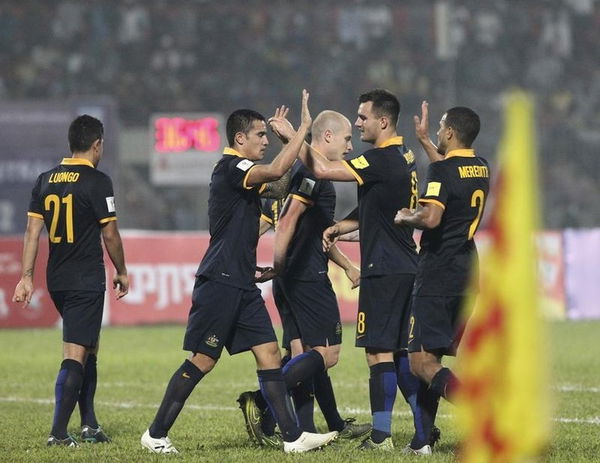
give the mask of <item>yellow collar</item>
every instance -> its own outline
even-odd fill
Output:
[[[403,145],[403,137],[401,136],[395,136],[383,142],[379,145],[378,144],[377,148],[382,148],[394,145]]]
[[[85,165],[90,167],[95,168],[92,162],[86,159],[82,158],[63,158],[61,165]]]
[[[239,157],[246,158],[243,155],[234,149],[229,147],[225,147],[223,153],[223,154],[228,155],[233,155]]]
[[[456,149],[446,153],[445,159],[456,156],[459,157],[475,157],[475,153],[474,149]]]

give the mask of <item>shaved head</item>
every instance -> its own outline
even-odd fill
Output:
[[[349,120],[341,114],[335,111],[329,110],[325,110],[318,114],[318,116],[314,119],[312,127],[312,137],[311,146],[317,150],[330,160],[341,160],[348,153],[352,150],[352,126]]]
[[[316,118],[314,119],[312,127],[312,134],[313,140],[318,140],[322,138],[326,130],[330,130],[334,133],[338,133],[349,125],[351,127],[350,121],[342,114],[331,110],[325,110],[318,114]]]

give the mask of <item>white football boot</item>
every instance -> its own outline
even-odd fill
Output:
[[[322,434],[303,432],[298,439],[292,442],[284,442],[284,452],[289,453],[301,453],[322,448],[337,438],[338,432],[334,431],[328,433]]]
[[[176,454],[180,452],[176,449],[173,445],[169,437],[159,438],[152,438],[149,433],[147,429],[141,438],[141,443],[142,447],[147,449],[154,453]]]

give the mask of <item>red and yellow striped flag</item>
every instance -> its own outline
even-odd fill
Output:
[[[459,424],[464,433],[461,454],[462,461],[475,463],[524,461],[534,459],[545,447],[549,434],[549,399],[545,361],[545,355],[542,351],[543,325],[539,310],[534,233],[538,225],[538,214],[533,103],[528,95],[515,90],[507,97],[504,118],[504,135],[499,146],[497,178],[492,198],[494,202],[489,229],[492,239],[490,247],[481,254],[481,288],[475,309],[468,323],[458,358],[457,371],[462,384],[456,396]]]

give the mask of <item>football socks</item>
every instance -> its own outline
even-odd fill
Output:
[[[371,437],[374,443],[379,443],[383,442],[385,438],[391,436],[391,426],[392,412],[397,390],[397,378],[395,366],[394,362],[383,362],[370,366],[370,372],[369,387],[373,426]]]
[[[174,374],[169,382],[162,401],[154,420],[149,429],[150,436],[155,439],[163,438],[167,436],[169,431],[183,407],[185,402],[199,381],[204,377],[204,373],[199,369],[190,361],[186,359],[184,362]]]
[[[81,418],[81,426],[87,425],[95,429],[99,426],[95,415],[94,404],[94,398],[96,390],[97,380],[97,358],[95,354],[89,354],[83,370],[83,381],[78,401]]]
[[[396,365],[398,386],[403,396],[410,407],[412,412],[415,431],[415,435],[411,444],[412,448],[421,448],[428,443],[427,432],[423,420],[423,414],[417,397],[421,381],[411,373],[410,369],[409,360],[406,352],[399,352],[394,355],[394,360]],[[421,444],[416,447],[412,445],[412,443]]]
[[[326,421],[330,431],[341,431],[346,424],[339,414],[337,407],[335,396],[330,378],[327,371],[321,371],[316,374],[313,379],[314,383],[314,394],[320,408]]]
[[[57,376],[55,387],[55,408],[51,435],[60,440],[68,438],[67,430],[67,426],[72,413],[79,397],[81,387],[83,380],[83,365],[76,360],[66,359],[61,362],[61,367]]]
[[[286,383],[281,370],[279,367],[278,369],[258,370],[257,373],[262,395],[279,427],[284,441],[288,442],[292,442],[298,439],[302,433],[297,424],[291,401],[287,391]]]
[[[432,379],[430,387],[432,391],[452,403],[454,392],[459,385],[459,382],[457,378],[450,369],[444,367],[436,373]]]

